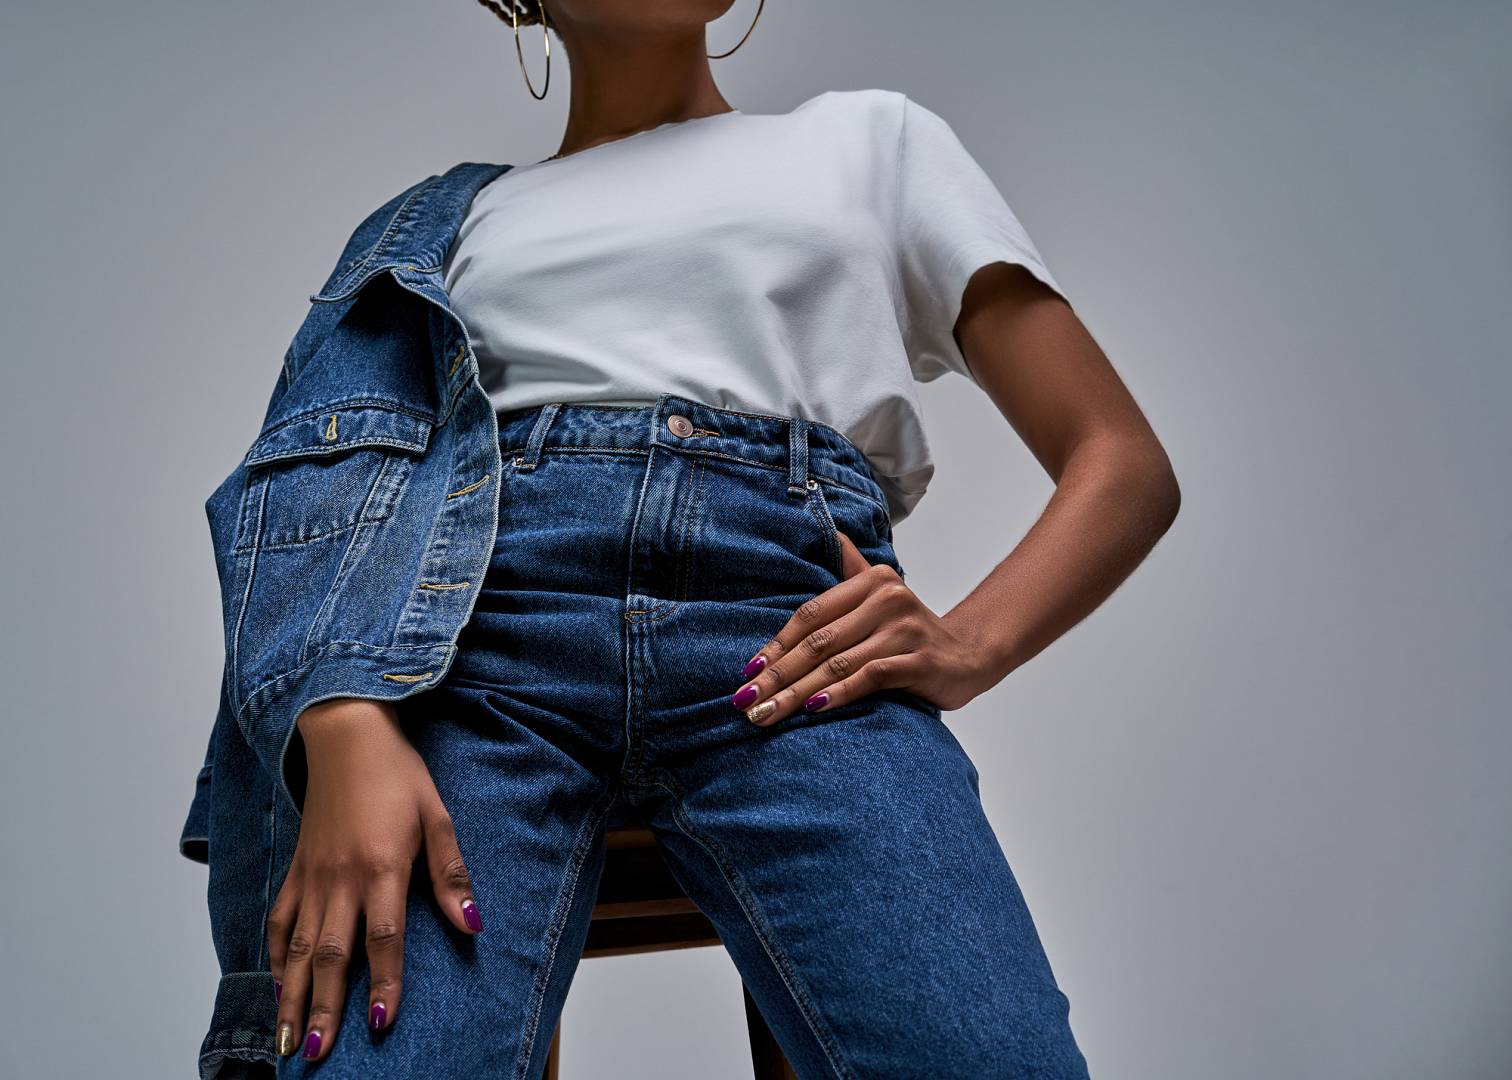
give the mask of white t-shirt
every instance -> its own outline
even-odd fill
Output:
[[[722,113],[664,124],[554,159],[513,167],[478,191],[447,255],[443,281],[476,351],[482,385],[499,413],[556,401],[650,403],[665,391],[724,408],[807,417],[839,429],[866,454],[886,495],[893,523],[903,520],[922,496],[934,471],[915,385],[952,371],[974,378],[952,335],[966,282],[978,267],[999,260],[1022,264],[1047,285],[1062,293],[1012,209],[942,118],[896,90],[864,89],[822,92],[785,114]]]

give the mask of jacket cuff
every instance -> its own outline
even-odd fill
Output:
[[[442,680],[457,650],[454,644],[379,647],[352,641],[334,641],[301,666],[265,683],[248,695],[239,712],[239,724],[246,740],[278,787],[298,813],[302,813],[307,775],[303,744],[295,722],[306,708],[322,701],[343,697],[395,701],[434,687]]]
[[[273,1077],[277,1061],[274,1042],[277,1008],[271,973],[259,971],[224,975],[219,980],[209,1029],[201,1045],[198,1061],[199,1077],[203,1080],[227,1080],[232,1077]]]

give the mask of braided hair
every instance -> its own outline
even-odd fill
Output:
[[[478,0],[482,5],[493,13],[507,26],[513,27],[517,11],[518,25],[523,26],[537,25],[544,21],[549,28],[551,24],[543,15],[540,0]],[[516,11],[511,11],[512,6]]]

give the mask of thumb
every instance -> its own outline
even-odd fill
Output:
[[[865,570],[871,565],[854,543],[843,531],[837,529],[837,534],[841,547],[842,579],[848,579]]]
[[[449,921],[460,930],[471,933],[483,930],[481,914],[476,904],[467,868],[456,839],[452,819],[439,800],[439,795],[423,814],[424,842],[428,867],[437,901]]]

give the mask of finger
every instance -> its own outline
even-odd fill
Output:
[[[841,548],[842,580],[851,578],[857,574],[863,572],[872,565],[847,534],[837,528],[836,532]]]
[[[475,933],[483,930],[482,915],[474,897],[469,874],[456,839],[453,822],[437,795],[426,811],[423,823],[427,863],[437,902],[453,925],[467,933]]]
[[[882,642],[875,639],[886,631],[873,604],[865,603],[835,621],[812,631],[802,639],[783,660],[753,682],[759,691],[753,703],[744,710],[750,722],[763,726],[774,723],[804,705],[809,697],[831,683],[841,680],[872,655]],[[857,648],[868,642],[872,651],[862,654]]]
[[[359,914],[358,896],[354,887],[342,886],[329,897],[312,959],[313,985],[303,1049],[304,1059],[318,1060],[329,1054],[337,1036],[347,994],[347,978]]]
[[[801,640],[815,631],[860,606],[871,593],[899,577],[888,564],[873,564],[866,570],[846,579],[804,602],[789,618],[775,637],[769,640],[742,669],[741,677],[752,681],[736,691],[730,701],[735,708],[745,710],[763,695],[765,690],[782,684],[773,674]]]
[[[928,674],[928,661],[918,653],[892,653],[875,657],[861,666],[854,674],[815,693],[809,700],[824,695],[823,700],[806,710],[816,712],[850,703],[887,688],[911,688],[919,686]]]
[[[306,1005],[310,996],[312,976],[311,964],[323,917],[323,894],[318,888],[307,888],[303,892],[294,926],[289,936],[285,955],[282,993],[279,1002],[275,1048],[278,1056],[290,1056],[299,1048],[305,1027]]]
[[[815,645],[823,645],[827,637],[840,637],[836,628],[848,617],[856,614],[865,633],[873,632],[893,610],[897,590],[913,595],[890,565],[879,563],[804,603],[745,670],[750,671],[755,666],[759,673],[732,695],[731,704],[754,722],[774,717],[774,708],[767,703],[782,689],[797,683],[815,667]],[[841,649],[855,642],[855,631],[851,628]],[[836,648],[826,648],[827,653],[835,653]]]
[[[295,865],[290,870],[269,912],[266,922],[267,941],[276,1004],[281,1000],[288,944],[298,914],[301,880]]]
[[[370,971],[370,997],[368,1011],[368,1026],[371,1031],[381,1031],[392,1023],[400,998],[403,963],[403,942],[410,871],[406,869],[378,873],[370,886],[365,909],[365,945]]]
[[[896,645],[889,642],[889,635],[882,633],[869,636],[858,644],[833,656],[816,670],[793,685],[776,692],[767,702],[771,708],[751,721],[758,726],[770,726],[799,711],[818,712],[859,699],[885,686],[903,684],[881,680],[905,678],[901,672],[916,670],[912,665],[914,654],[899,651]]]

